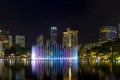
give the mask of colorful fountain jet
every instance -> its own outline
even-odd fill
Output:
[[[78,52],[77,47],[67,47],[63,48],[62,46],[58,45],[56,46],[49,47],[43,46],[32,46],[32,52],[31,59],[47,60],[68,60],[75,59],[73,60],[78,59]]]

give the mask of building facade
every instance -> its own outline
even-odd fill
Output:
[[[22,47],[25,47],[25,36],[16,35],[16,44],[18,44]]]
[[[0,29],[0,41],[3,45],[3,49],[7,49],[5,48],[9,47],[9,30],[7,29],[3,29],[1,26]]]
[[[102,43],[98,42],[92,43],[93,42],[89,43],[85,43],[84,46],[86,51],[91,49],[95,47],[99,47],[102,46]]]
[[[51,27],[51,33],[50,31],[51,37],[51,46],[56,46],[57,44],[57,27]]]
[[[112,26],[104,26],[100,28],[100,37],[99,41],[102,42],[106,41],[111,40],[117,39],[117,28]]]
[[[0,57],[4,57],[4,51],[7,50],[5,49],[9,47],[9,30],[7,29],[2,28],[2,26],[0,26]]]
[[[46,47],[50,47],[50,40],[48,40],[50,39],[46,40],[45,45]]]
[[[78,45],[78,31],[76,30],[70,30],[70,28],[67,28],[67,32],[63,32],[63,47],[77,47]]]
[[[39,35],[37,38],[37,45],[42,46],[44,46],[44,36],[43,35]]]
[[[118,39],[120,39],[120,24],[118,24]]]
[[[13,35],[9,35],[9,47],[12,47],[13,42],[12,39],[13,41],[12,36]]]
[[[4,50],[9,47],[9,30],[7,29],[1,29],[0,32],[0,41],[2,42],[3,46],[3,50]]]

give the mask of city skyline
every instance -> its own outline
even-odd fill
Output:
[[[48,35],[46,39],[46,35],[42,33],[35,37],[36,38],[34,42],[32,41],[34,44],[28,44],[30,45],[26,44],[27,43],[29,43],[29,39],[28,41],[26,38],[25,44],[27,47],[32,47],[33,45],[37,45],[41,44],[39,41],[40,40],[41,40],[40,36],[43,38],[44,35],[45,39],[44,37],[42,44],[47,45],[46,44],[46,41],[49,40],[51,40],[51,31],[52,25],[49,30],[51,30],[47,33],[49,36]],[[64,31],[59,33],[56,31],[56,34],[60,35],[62,33],[61,39],[60,37],[61,36],[56,36],[57,42],[57,44],[60,44],[62,45],[64,41],[63,42],[64,35],[65,34],[63,34],[65,30]],[[98,31],[99,35],[100,36],[96,36],[99,38],[95,41],[90,41],[83,44],[90,43],[101,42],[100,37],[101,39],[101,28],[105,27],[106,26],[110,26],[111,27],[111,25],[103,25],[105,26],[101,26],[99,29],[99,33]],[[116,29],[116,40],[118,38],[119,40],[119,27],[120,24],[117,25],[119,26],[112,26],[112,27]],[[9,35],[12,36],[14,39],[12,41],[13,44],[17,42],[14,40],[18,34],[13,34],[15,35]],[[79,35],[77,34],[78,39],[77,37],[78,42],[76,43],[79,45],[83,43],[79,43]],[[76,29],[71,28],[73,29],[71,30],[75,30],[79,32],[76,32],[78,33],[80,32]],[[5,28],[1,26],[1,29],[2,27],[4,31],[5,29]],[[21,36],[27,37],[25,35],[25,34]],[[65,28],[68,29],[68,28],[71,29],[70,27]],[[58,29],[56,26],[54,27],[57,29]],[[59,37],[60,39],[57,38]],[[7,30],[9,30],[8,28]],[[9,32],[11,32],[10,30]],[[41,36],[41,35],[42,35],[43,36]],[[48,39],[48,37],[49,37],[49,38]],[[52,40],[52,42],[53,42],[53,41]],[[60,43],[60,42],[61,42],[62,43]]]
[[[0,80],[120,80],[120,22],[120,0],[0,0]]]
[[[48,33],[45,33],[50,31],[50,27],[53,26],[57,26],[58,28],[58,34],[60,34],[58,37],[58,42],[62,43],[61,40],[62,34],[66,29],[68,27],[72,29],[77,29],[79,32],[78,37],[79,35],[79,39],[78,43],[80,44],[81,43],[94,42],[98,41],[99,37],[99,30],[101,26],[107,25],[118,26],[118,25],[120,22],[120,18],[119,16],[120,12],[119,7],[120,7],[119,3],[120,1],[119,0],[115,1],[109,0],[103,1],[105,0],[89,1],[90,0],[68,1],[59,0],[57,1],[53,0],[49,1],[48,0],[44,1],[37,1],[29,0],[11,1],[4,0],[0,1],[0,11],[1,9],[0,18],[0,25],[2,25],[7,28],[10,29],[10,33],[14,36],[15,36],[15,34],[21,35],[25,35],[28,42],[26,44],[30,46],[36,42],[36,37],[40,34],[44,34],[46,39],[50,38]]]

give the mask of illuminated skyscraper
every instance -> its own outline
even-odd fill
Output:
[[[22,47],[25,47],[25,36],[23,36],[17,35],[16,38],[16,44],[18,44]]]
[[[37,45],[42,46],[44,45],[44,36],[43,35],[39,35],[37,38]]]
[[[9,35],[9,47],[12,47],[12,35]]]
[[[78,31],[76,30],[71,30],[68,28],[67,27],[67,32],[63,32],[63,47],[77,47],[78,43]]]
[[[9,30],[7,29],[3,29],[1,26],[0,28],[0,41],[3,46],[3,50],[4,50],[9,47]]]
[[[0,57],[4,57],[4,53],[5,49],[9,47],[9,30],[7,29],[2,28],[2,26],[0,26]]]
[[[51,27],[51,46],[56,46],[57,44],[57,27]]]
[[[104,26],[100,28],[100,39],[98,39],[102,42],[106,41],[111,40],[117,39],[117,28],[112,26]]]

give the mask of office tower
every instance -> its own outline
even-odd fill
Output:
[[[2,27],[0,25],[0,54],[3,50],[3,46],[2,37]]]
[[[117,28],[112,26],[104,26],[100,28],[100,37],[99,41],[102,42],[106,41],[111,40],[117,39]]]
[[[0,41],[3,47],[3,51],[4,50],[9,47],[9,30],[7,29],[3,29],[1,26],[0,28]]]
[[[2,41],[1,43],[0,41],[0,58],[4,56],[3,45]]]
[[[37,45],[42,46],[44,46],[44,36],[43,35],[39,35],[37,38]]]
[[[3,51],[3,44],[4,43],[0,42],[0,52]]]
[[[51,46],[50,45],[50,40],[46,40],[45,45],[47,47]]]
[[[9,47],[9,30],[7,29],[2,28],[2,26],[0,26],[0,57],[4,57],[4,51],[7,50],[5,49]]]
[[[2,42],[3,40],[3,48],[4,50],[9,47],[9,30],[5,29],[3,31]]]
[[[9,35],[9,47],[12,47],[12,35]]]
[[[78,31],[76,30],[70,30],[70,28],[67,28],[67,32],[63,32],[63,47],[77,47],[78,43]]]
[[[56,46],[57,44],[57,27],[51,27],[51,46]]]
[[[118,24],[118,39],[120,39],[120,24]]]
[[[25,36],[16,35],[16,44],[18,44],[22,47],[25,47]]]
[[[2,27],[0,25],[0,37],[2,37]]]

